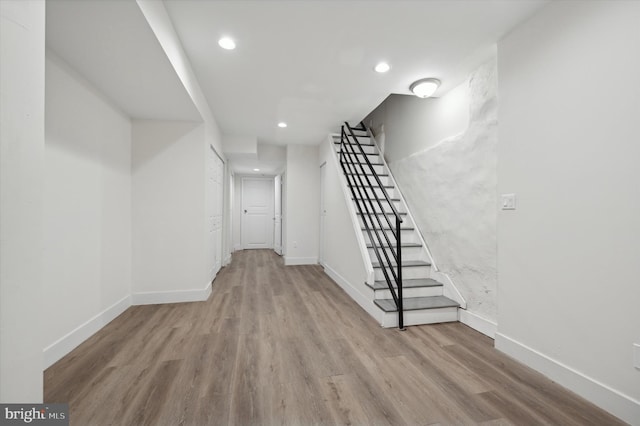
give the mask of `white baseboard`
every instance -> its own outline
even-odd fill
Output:
[[[48,346],[43,349],[43,370],[49,367],[69,353],[79,345],[105,326],[114,319],[124,312],[127,308],[131,306],[131,297],[128,295],[123,298],[90,319]]]
[[[230,264],[232,259],[232,254],[230,254],[224,259],[223,264],[223,266],[226,266]]]
[[[542,353],[496,331],[495,338],[495,347],[515,359],[540,372],[552,380],[569,389],[598,406],[632,425],[640,425],[640,401],[618,391]]]
[[[206,301],[210,295],[212,290],[210,282],[202,289],[201,289],[154,292],[147,292],[133,293],[132,298],[132,304],[135,305],[161,304]]]
[[[233,247],[233,251],[238,251],[243,249],[242,246],[243,245],[236,245]]]
[[[286,266],[303,265],[313,265],[318,263],[318,258],[316,257],[292,257],[284,256],[284,263]]]
[[[497,328],[497,324],[490,320],[467,310],[462,309],[458,309],[458,320],[464,324],[489,337],[495,339]]]
[[[384,312],[374,304],[372,295],[367,296],[363,295],[354,285],[349,282],[331,267],[325,263],[323,265],[325,273],[343,289],[349,296],[381,325],[383,324]]]

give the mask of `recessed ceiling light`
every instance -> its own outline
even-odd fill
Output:
[[[384,73],[390,70],[390,66],[388,63],[384,62],[380,62],[375,66],[374,70],[379,73]]]
[[[261,170],[257,168],[255,168],[254,167],[253,171],[257,172]]]
[[[410,87],[411,92],[415,95],[422,98],[427,98],[433,95],[439,86],[440,84],[440,80],[433,78],[427,78],[416,81]]]
[[[234,40],[228,37],[222,37],[218,42],[219,46],[227,50],[231,50],[235,49],[236,45]]]
[[[282,128],[286,128],[287,127],[287,123],[283,122],[279,122],[278,125],[278,127]]]

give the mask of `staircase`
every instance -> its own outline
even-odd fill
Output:
[[[406,205],[374,140],[362,123],[354,128],[345,122],[339,135],[333,135],[333,140],[363,234],[374,274],[372,282],[365,283],[370,290],[375,304],[383,313],[382,325],[388,327],[398,327],[402,329],[407,325],[413,325],[457,321],[459,303],[443,295],[443,284],[432,277],[437,274],[432,266],[429,253],[407,209]]]

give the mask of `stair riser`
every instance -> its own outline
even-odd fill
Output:
[[[373,144],[374,142],[369,136],[365,136],[360,132],[354,132],[358,142],[362,144]],[[349,142],[355,142],[348,130],[346,131],[348,138]]]
[[[420,297],[441,296],[443,295],[443,291],[441,286],[435,286],[433,287],[409,288],[403,289],[403,298]],[[386,290],[375,290],[374,298],[379,300],[384,299],[392,299],[393,297],[388,289]]]
[[[410,311],[405,311],[404,318],[404,325],[407,326],[423,324],[432,324],[446,322],[454,322],[458,320],[458,308],[450,307],[452,308],[445,308],[429,309]],[[397,320],[398,316],[397,312],[389,312],[383,314],[382,322],[382,326],[387,328],[396,327],[398,326]]]
[[[391,215],[376,215],[374,218],[372,214],[372,221],[367,216],[365,219],[370,227],[380,228],[381,223],[383,228],[389,227],[389,223],[391,224],[390,228],[395,229],[396,223],[395,216]],[[413,225],[407,216],[402,216],[402,222],[401,226],[410,227]],[[358,216],[360,225],[363,227],[365,223],[359,215]],[[378,218],[380,219],[380,223],[378,222]]]
[[[365,153],[378,153],[378,150],[376,146],[369,145],[367,144],[363,144],[362,147]],[[343,145],[337,144],[334,145],[336,152],[340,151]],[[352,145],[352,146],[355,151],[356,152],[360,152],[360,148],[358,146]],[[347,150],[351,149],[349,148],[351,147],[347,146]]]
[[[369,184],[372,185],[378,185],[378,183],[374,176],[371,175],[363,176],[358,169],[358,175],[349,175],[349,179],[353,179],[352,182],[355,181],[359,186],[361,181],[365,186]],[[393,185],[390,180],[388,176],[379,176],[380,181],[384,187],[385,186]],[[371,173],[368,170],[367,173]]]
[[[348,152],[344,154],[344,159],[347,164],[347,168],[351,163],[355,163],[355,169],[347,169],[352,170],[360,171],[361,169],[358,163],[362,163],[362,165],[368,172],[368,166],[366,163],[365,156],[358,152],[354,154],[352,152],[350,156]],[[374,164],[375,163],[382,163],[381,157],[377,154],[375,155],[366,155],[370,163]],[[340,154],[338,151],[338,157],[340,160]]]
[[[403,279],[429,278],[431,269],[429,266],[418,266],[416,267],[404,267],[402,270]],[[382,272],[381,268],[374,268],[374,280],[385,280],[384,274]],[[388,271],[389,277],[392,278],[392,274]]]
[[[405,260],[423,260],[423,251],[422,247],[402,247],[402,258]],[[374,262],[377,258],[373,248],[368,248],[369,256]],[[392,256],[391,251],[387,249],[387,253],[390,259]],[[380,256],[384,258],[384,254],[380,251]],[[386,245],[386,240],[382,239],[384,240]]]
[[[386,174],[387,172],[386,167],[383,165],[373,165],[373,168],[376,173],[381,174]],[[367,164],[363,165],[365,167],[365,171],[368,173],[371,172]],[[359,166],[356,167],[359,167],[355,170],[357,171],[359,171],[361,170]]]
[[[385,200],[381,202],[382,206],[382,207],[379,205],[374,201],[373,207],[373,211],[377,212],[381,212],[392,213],[392,209],[389,205],[389,203]],[[394,202],[393,204],[396,209],[399,213],[403,213],[407,211],[396,203]],[[360,204],[361,208],[366,209],[367,204],[371,210],[371,207],[368,202],[369,201],[365,201],[364,207],[362,203]]]
[[[379,187],[372,188],[370,187],[364,187],[357,185],[354,189],[357,198],[362,198],[367,199],[367,193],[374,203],[376,194],[379,200],[386,200],[383,190]],[[389,198],[398,198],[395,188],[384,188],[388,194]]]
[[[418,236],[414,230],[401,230],[401,238],[403,242],[408,243],[420,243]],[[391,231],[386,231],[390,241],[395,245],[395,239]],[[370,244],[371,242],[366,231],[362,231],[364,236],[365,243]],[[375,234],[372,238],[376,239]],[[385,238],[382,235],[381,238]]]

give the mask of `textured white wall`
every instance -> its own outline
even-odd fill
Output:
[[[289,264],[316,264],[318,259],[319,229],[319,183],[318,146],[288,145],[287,151],[285,189],[286,195],[284,203],[285,207],[285,262]]]
[[[632,343],[640,343],[640,261],[640,192],[639,188],[640,130],[640,2],[552,2],[533,18],[511,33],[498,46],[500,142],[498,152],[498,193],[517,193],[517,210],[499,212],[498,219],[499,334],[496,345],[546,373],[556,380],[634,424],[640,424],[640,370],[632,368]]]
[[[384,102],[364,119],[365,124],[375,132],[380,130],[380,126],[384,124],[384,157],[389,162],[396,161],[423,150],[438,143],[444,139],[464,132],[469,123],[469,110],[466,106],[468,102],[468,84],[462,84],[451,90],[444,97],[422,99],[414,96],[393,94],[386,98]]]
[[[133,241],[133,290],[135,303],[137,293],[175,292],[201,290],[207,286],[205,254],[206,217],[205,208],[205,163],[207,146],[204,135],[204,126],[198,123],[155,121],[133,121],[132,141]]]
[[[42,370],[43,357],[42,350],[42,291],[43,287],[42,264],[43,233],[42,226],[44,148],[45,70],[45,1],[3,0],[0,4],[0,216],[0,402],[42,402],[43,381]]]
[[[42,291],[47,302],[43,308],[44,320],[44,346],[49,346],[105,310],[129,295],[131,283],[131,122],[122,112],[114,108],[91,86],[51,52],[47,52],[46,71],[46,135],[44,224],[45,228],[45,246],[44,269],[47,284]]]
[[[442,98],[428,100],[428,108],[419,108],[412,113],[409,128],[418,129],[421,125],[433,128],[416,132],[426,137],[419,151],[415,142],[393,137],[393,133],[386,133],[387,153],[402,152],[412,154],[390,162],[390,167],[413,215],[417,225],[425,238],[440,269],[449,275],[466,300],[468,311],[495,323],[497,317],[496,274],[496,205],[497,83],[495,58],[484,65],[470,76],[469,81]],[[468,127],[458,134],[448,134],[446,138],[436,141],[435,137],[458,129],[468,116]],[[388,113],[384,129],[396,125],[397,112]],[[440,120],[436,117],[452,116],[450,120]],[[400,110],[409,110],[413,103]]]

